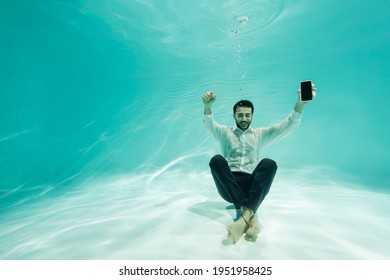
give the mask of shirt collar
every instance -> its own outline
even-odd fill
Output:
[[[247,130],[243,131],[239,128],[238,129],[237,124],[233,129],[234,132],[238,134],[245,134],[252,133],[252,131],[253,131],[251,127],[250,126]]]

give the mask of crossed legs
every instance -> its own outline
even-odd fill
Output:
[[[241,209],[242,213],[241,217],[228,227],[228,237],[235,243],[246,232],[246,240],[251,241],[255,241],[259,232],[259,226],[255,214],[260,205],[268,193],[277,169],[275,161],[266,158],[259,163],[252,174],[241,172],[232,172],[226,160],[220,155],[216,155],[209,161],[210,169],[218,191],[222,198],[228,202],[233,203],[236,209]]]

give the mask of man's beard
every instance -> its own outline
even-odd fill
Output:
[[[237,127],[244,131],[248,129],[251,123],[252,122],[237,122],[236,120],[236,123]]]

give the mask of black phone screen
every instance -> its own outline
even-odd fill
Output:
[[[303,81],[305,82],[301,82],[301,101],[305,101],[312,100],[312,82],[310,81]]]

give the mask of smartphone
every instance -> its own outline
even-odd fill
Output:
[[[308,101],[312,100],[313,96],[312,95],[312,81],[303,81],[300,83],[300,87],[301,95],[300,93],[301,99],[301,101]]]

